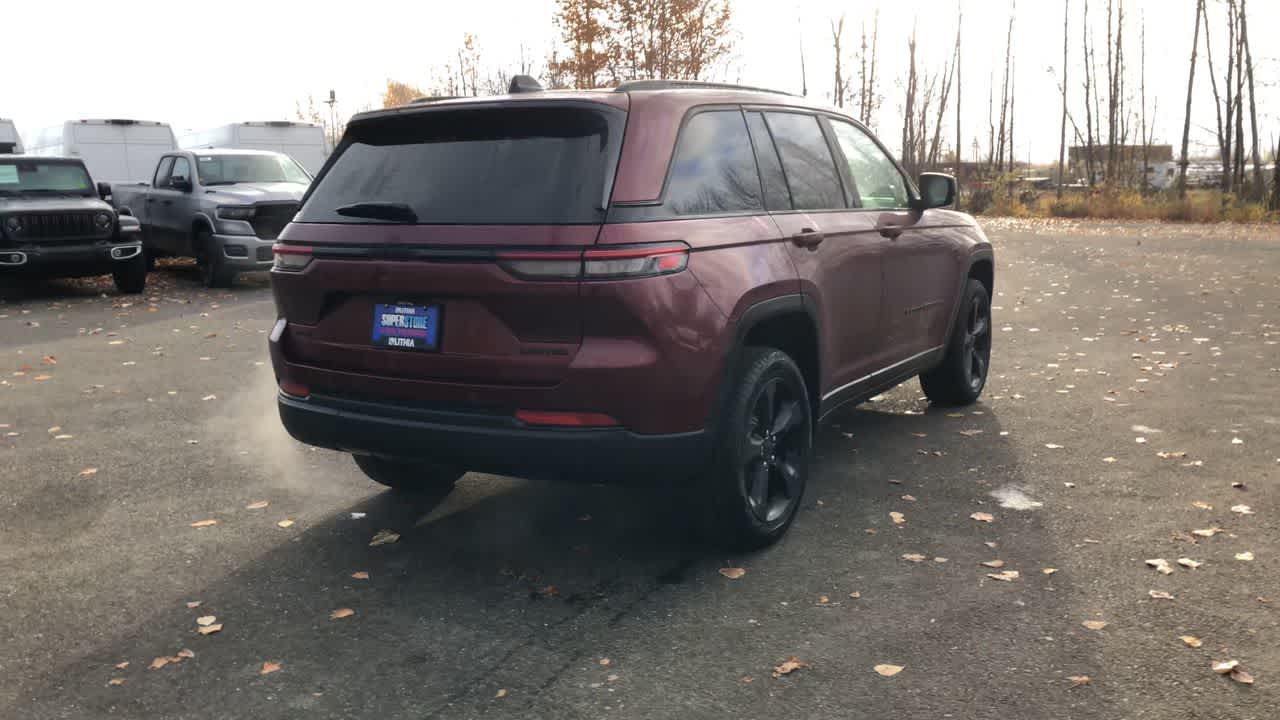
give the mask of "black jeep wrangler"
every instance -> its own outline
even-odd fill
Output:
[[[83,164],[79,159],[0,154],[0,277],[80,277],[111,273],[118,290],[125,293],[142,293],[146,283],[147,263],[142,247],[139,222],[134,218],[120,215],[101,196],[109,193],[109,186],[99,185],[96,190]]]

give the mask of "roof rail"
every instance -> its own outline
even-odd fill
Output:
[[[466,97],[468,96],[456,95],[440,95],[438,96],[424,96],[415,98],[409,101],[407,104],[411,105],[435,102],[457,99]]]
[[[737,84],[683,80],[671,80],[649,79],[647,80],[635,80],[623,82],[614,88],[614,92],[625,92],[676,89],[714,89],[750,91],[795,96],[791,93],[772,89]]]

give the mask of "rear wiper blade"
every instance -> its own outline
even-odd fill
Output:
[[[414,210],[408,205],[404,203],[386,202],[359,202],[335,208],[336,213],[343,216],[386,220],[407,223],[416,223],[418,218]]]

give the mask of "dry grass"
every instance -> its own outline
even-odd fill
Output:
[[[1265,205],[1239,202],[1234,196],[1216,191],[1199,190],[1189,192],[1184,199],[1170,193],[1160,193],[1146,196],[1131,190],[1099,190],[1086,193],[1066,193],[1060,202],[1052,191],[1009,198],[1007,193],[995,192],[983,214],[1016,217],[1045,217],[1136,220],[1201,223],[1232,222],[1245,223],[1280,222],[1280,213],[1268,212]]]

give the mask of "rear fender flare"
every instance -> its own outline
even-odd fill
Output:
[[[965,264],[963,274],[959,280],[951,311],[951,318],[947,327],[946,342],[949,343],[955,328],[968,280],[971,276],[974,266],[981,262],[990,262],[993,267],[993,277],[994,275],[994,254],[991,249],[985,248],[972,252]],[[993,283],[992,293],[994,296],[994,281]],[[942,358],[945,359],[945,352]]]

